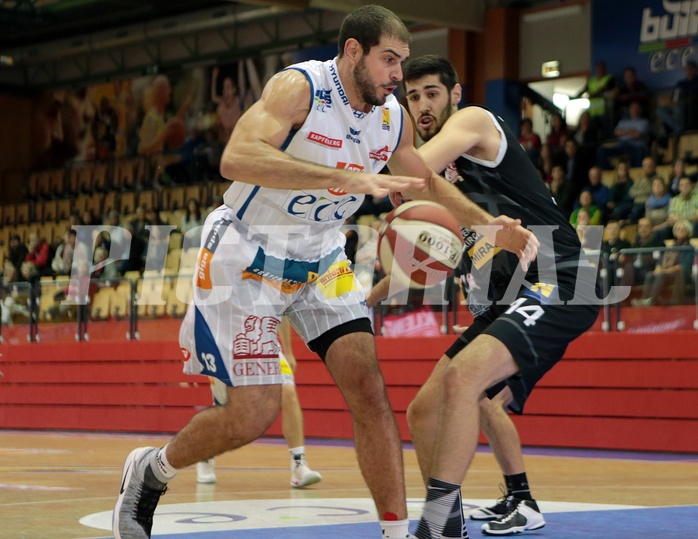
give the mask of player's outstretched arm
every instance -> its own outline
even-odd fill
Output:
[[[299,70],[289,69],[276,74],[266,85],[259,100],[240,118],[224,151],[220,167],[221,175],[231,180],[255,184],[265,187],[284,189],[307,189],[340,188],[351,193],[364,193],[384,197],[388,192],[423,185],[424,181],[419,178],[361,173],[326,167],[295,159],[280,149],[293,129],[298,129],[304,122],[309,112],[310,86],[304,75]]]
[[[487,235],[494,244],[517,255],[525,269],[536,258],[539,242],[531,232],[521,226],[520,221],[504,216],[495,217],[485,211],[467,197],[456,187],[430,169],[429,159],[433,159],[443,169],[459,155],[458,151],[462,142],[455,141],[455,137],[442,138],[444,145],[444,152],[438,154],[433,150],[426,162],[420,154],[411,143],[413,139],[413,130],[410,122],[404,122],[400,146],[394,153],[389,163],[390,171],[402,174],[421,176],[427,178],[425,186],[421,188],[412,188],[402,191],[410,199],[427,199],[444,205],[454,214],[462,226],[472,229],[477,226],[490,225]],[[477,142],[477,135],[471,134],[465,143],[474,146]],[[429,144],[442,134],[451,120],[450,118],[440,133],[431,140]],[[495,231],[500,226],[499,233]]]

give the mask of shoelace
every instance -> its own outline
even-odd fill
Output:
[[[140,491],[139,500],[136,511],[136,521],[145,526],[148,525],[152,526],[153,515],[156,507],[161,496],[169,489],[166,485],[163,489],[149,487],[143,484]]]
[[[497,521],[497,522],[502,523],[506,523],[510,520],[514,518],[518,513],[519,515],[519,507],[520,503],[515,506],[505,517]]]

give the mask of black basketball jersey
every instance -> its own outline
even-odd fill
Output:
[[[554,201],[540,174],[510,129],[502,119],[487,111],[502,135],[498,155],[494,162],[484,161],[468,155],[462,155],[444,171],[445,178],[453,183],[471,200],[493,216],[505,215],[520,220],[525,228],[540,226],[550,227],[546,233],[536,228],[532,230],[541,242],[538,258],[529,268],[525,277],[530,284],[541,282],[539,273],[545,275],[544,269],[553,270],[576,268],[580,255],[581,245],[576,232]],[[517,268],[521,272],[516,255],[494,247],[473,231],[463,230],[466,246],[460,270],[464,286],[469,293],[469,303],[475,315],[483,311],[471,302],[474,289],[480,290],[476,296],[481,298],[486,289],[488,301],[497,301],[503,297]],[[571,275],[566,271],[565,284],[573,287],[576,271]]]

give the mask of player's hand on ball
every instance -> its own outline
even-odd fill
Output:
[[[520,220],[511,218],[503,215],[494,219],[488,223],[487,227],[500,227],[496,234],[495,246],[496,245],[517,255],[524,270],[527,270],[530,265],[536,258],[540,243],[533,233],[521,226]]]

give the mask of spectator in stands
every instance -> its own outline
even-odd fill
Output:
[[[685,172],[685,161],[681,158],[677,158],[673,164],[672,174],[668,182],[668,188],[669,192],[672,197],[678,195],[680,191],[679,187],[680,179],[684,177],[690,177],[695,184],[696,178],[696,174],[690,175]]]
[[[160,218],[160,214],[159,209],[153,207],[146,210],[146,217],[149,227],[149,234],[147,244],[147,255],[153,258],[154,263],[160,262],[161,264],[158,269],[164,267],[169,243],[169,232],[172,230]]]
[[[186,130],[181,118],[184,111],[181,107],[178,116],[166,122],[165,113],[171,99],[171,88],[169,80],[166,75],[157,75],[153,80],[152,85],[149,91],[150,102],[145,105],[146,112],[139,133],[138,155],[152,156],[163,152],[166,144],[171,147],[179,147],[184,141]],[[174,140],[181,137],[181,141],[177,145]],[[182,106],[186,107],[186,99]]]
[[[633,185],[633,180],[629,177],[628,164],[624,161],[620,161],[616,167],[614,182],[609,189],[609,200],[606,207],[610,219],[617,220],[624,220],[628,218],[632,209],[633,201],[630,195],[630,190]]]
[[[695,227],[698,222],[698,193],[695,189],[694,181],[690,177],[684,176],[679,183],[679,194],[671,198],[669,205],[668,212],[667,225],[673,227],[673,224],[682,219],[684,219],[690,222],[695,233]]]
[[[180,226],[180,230],[185,237],[183,244],[185,248],[194,247],[199,247],[201,242],[201,226],[203,225],[204,219],[198,200],[192,198],[187,203],[186,213],[182,215]]]
[[[32,160],[33,166],[58,167],[77,157],[84,156],[87,134],[95,111],[84,87],[78,89],[56,90],[42,94],[34,103],[30,124],[31,134],[31,148],[33,152]]]
[[[143,205],[136,207],[135,212],[135,217],[130,221],[131,229],[132,234],[140,237],[143,241],[147,243],[148,233],[145,227],[148,225],[148,221],[146,217],[146,209]]]
[[[563,147],[568,137],[568,130],[564,119],[560,113],[554,113],[551,118],[551,129],[546,138],[546,143],[552,151],[553,157],[557,153],[561,153]]]
[[[17,233],[11,233],[9,239],[9,243],[7,259],[11,262],[16,269],[18,274],[22,264],[27,256],[28,250]]]
[[[586,93],[589,99],[589,112],[592,118],[598,119],[605,133],[609,133],[611,124],[609,120],[611,109],[610,101],[616,86],[616,82],[614,76],[606,71],[606,65],[604,61],[598,61],[595,65],[595,74],[590,77],[585,85],[575,97],[581,97]]]
[[[555,160],[553,158],[552,151],[547,143],[545,143],[541,146],[536,166],[539,171],[544,181],[549,184],[551,180],[552,169],[555,164]]]
[[[25,288],[17,284],[22,282],[18,269],[10,261],[6,259],[3,266],[3,271],[2,282],[0,288],[0,298],[2,298],[2,304],[0,308],[1,313],[0,322],[3,325],[12,325],[12,317],[18,314],[27,317],[29,316],[29,310],[27,302],[29,296],[28,292]]]
[[[664,254],[660,265],[656,267],[654,271],[646,275],[643,287],[643,298],[632,301],[633,306],[651,306],[661,303],[661,295],[666,284],[673,283],[673,288],[670,303],[675,305],[683,302],[686,290],[685,284],[690,281],[694,255],[693,249],[679,250],[668,249]],[[674,224],[673,229],[675,240],[673,247],[690,247],[689,240],[693,232],[691,223],[683,218]]]
[[[597,122],[590,114],[587,109],[580,115],[576,129],[573,130],[570,136],[577,141],[578,151],[583,162],[588,164],[595,163],[596,157],[596,150],[601,142],[601,130]]]
[[[652,222],[653,226],[660,225],[666,221],[669,215],[669,206],[671,198],[668,192],[663,178],[659,176],[655,176],[652,181],[651,188],[651,194],[646,203],[645,212],[645,216]]]
[[[26,261],[21,264],[20,269],[20,276],[23,281],[28,283],[33,286],[40,282],[40,274],[38,269],[32,261]]]
[[[673,88],[671,96],[671,100],[668,104],[658,106],[655,111],[655,114],[662,123],[661,127],[665,128],[670,133],[681,133],[685,128],[686,117],[688,112],[688,106],[691,101],[698,99],[698,64],[693,60],[688,60],[685,65],[685,78],[678,81]]]
[[[590,191],[586,190],[579,195],[578,203],[579,207],[572,212],[569,220],[572,225],[576,226],[578,223],[578,217],[581,210],[584,210],[589,216],[589,225],[600,225],[602,222],[602,213],[599,207],[593,203],[592,193]]]
[[[641,106],[643,110],[648,110],[649,102],[649,94],[646,85],[637,78],[635,67],[625,67],[623,74],[623,81],[619,86],[615,95],[614,101],[615,101],[616,118],[620,119],[629,115],[629,107],[631,103],[638,102]]]
[[[112,107],[108,97],[102,96],[91,126],[92,130],[92,135],[95,145],[95,157],[100,160],[107,160],[111,158],[116,148],[116,134],[119,128],[116,110]]]
[[[108,233],[107,231],[108,239],[107,252],[110,258],[117,260],[124,258],[125,255],[129,246],[129,239],[125,229],[121,226],[121,213],[117,210],[111,210],[107,216],[105,224],[110,227]]]
[[[637,235],[631,247],[635,249],[647,249],[657,247],[664,247],[664,242],[653,231],[653,227],[651,221],[644,217],[639,219],[637,226]],[[654,270],[656,264],[653,255],[650,251],[649,253],[642,253],[634,255],[634,259],[632,264],[633,274],[629,280],[632,285],[638,285],[643,284],[646,274]]]
[[[142,238],[144,237],[137,233],[133,221],[132,221],[127,224],[127,229],[131,234],[131,243],[127,258],[118,262],[117,270],[119,275],[124,275],[128,272],[133,271],[139,271],[143,268],[147,245],[147,241]]]
[[[540,137],[533,131],[533,126],[532,121],[528,118],[522,118],[520,126],[520,132],[518,140],[529,156],[529,157],[534,164],[538,162],[539,155],[542,144]]]
[[[601,245],[601,254],[607,257],[608,261],[608,275],[610,279],[614,279],[616,274],[616,270],[625,263],[626,257],[618,253],[623,249],[630,248],[632,244],[620,238],[621,232],[621,225],[619,221],[613,220],[609,220],[604,229],[604,239]]]
[[[591,247],[588,242],[586,233],[591,223],[591,216],[589,210],[583,207],[575,211],[577,212],[576,219],[576,223],[573,223],[582,247],[585,251]]]
[[[52,271],[57,275],[70,275],[76,246],[76,239],[77,235],[76,231],[72,229],[67,229],[64,234],[62,243],[57,247],[56,252],[51,264]]]
[[[549,187],[552,196],[558,206],[562,211],[566,218],[569,218],[573,210],[573,206],[575,197],[574,192],[574,187],[571,183],[565,176],[563,166],[557,165],[552,168],[552,178]]]
[[[588,180],[588,171],[591,165],[584,160],[584,156],[580,155],[578,151],[578,146],[576,142],[572,137],[565,141],[563,158],[566,172],[564,176],[571,182],[575,189],[575,195],[577,195],[582,191]]]
[[[614,131],[615,142],[599,146],[596,152],[597,162],[599,166],[606,170],[612,168],[608,159],[611,156],[626,154],[630,156],[630,162],[632,167],[639,167],[647,151],[650,132],[650,124],[648,119],[643,116],[643,112],[639,102],[632,102],[629,106],[629,117],[620,119]]]
[[[219,140],[226,144],[233,130],[243,111],[243,107],[238,88],[232,77],[228,76],[223,79],[222,86],[222,96],[217,93],[218,78],[220,73],[219,67],[215,66],[211,72],[211,101],[216,107],[216,112],[219,131]]]
[[[78,309],[85,309],[97,288],[95,283],[91,283],[91,276],[89,272],[90,264],[86,259],[75,259],[75,274],[72,276],[67,288],[58,292],[53,296],[56,303],[49,311],[53,319],[68,317],[69,318],[75,318],[78,313]]]
[[[602,177],[601,168],[594,166],[589,169],[588,176],[588,183],[584,186],[583,190],[589,191],[592,195],[594,205],[598,206],[601,211],[602,216],[602,220],[604,219],[605,211],[610,198],[610,192],[608,187],[602,183]]]
[[[629,193],[633,200],[633,206],[630,213],[629,218],[631,222],[636,222],[640,217],[644,216],[646,202],[651,194],[651,183],[653,178],[657,175],[656,170],[655,159],[649,156],[643,159],[642,164],[642,175],[634,181]]]
[[[51,251],[50,246],[46,240],[40,237],[37,230],[30,232],[28,250],[24,260],[26,262],[31,262],[39,273],[48,275],[51,271]]]
[[[113,259],[109,259],[109,251],[102,247],[97,247],[95,250],[93,264],[95,268],[92,273],[91,278],[99,282],[96,283],[98,287],[105,286],[109,286],[111,282],[118,278],[118,269],[117,262]]]

